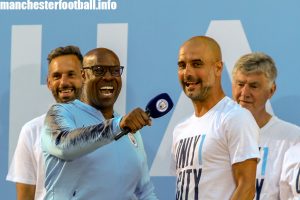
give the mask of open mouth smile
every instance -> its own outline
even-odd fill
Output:
[[[114,91],[114,87],[112,86],[102,86],[100,89],[100,93],[105,96],[111,96],[112,95]]]

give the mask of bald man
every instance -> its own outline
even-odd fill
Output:
[[[204,36],[198,36],[188,39],[180,48],[178,58],[178,78],[183,90],[187,97],[191,99],[194,109],[193,115],[175,127],[173,134],[172,156],[173,160],[172,168],[177,177],[177,182],[176,199],[193,199],[214,200],[218,199],[227,200],[252,200],[255,194],[255,180],[257,161],[259,154],[257,141],[259,129],[253,117],[249,111],[241,107],[236,103],[224,94],[221,83],[221,77],[223,66],[221,51],[219,45],[214,39]]]
[[[121,75],[123,70],[118,57],[113,51],[105,48],[98,48],[92,50],[85,55],[83,60],[84,78],[85,76],[82,101],[76,100],[68,104],[56,104],[49,111],[46,117],[45,128],[42,134],[42,145],[45,152],[46,168],[46,195],[45,200],[80,199],[97,200],[101,199],[110,200],[128,200],[132,199],[155,200],[157,199],[154,193],[154,188],[150,180],[146,157],[141,136],[138,130],[146,125],[151,125],[150,117],[139,107],[123,117],[114,112],[113,108],[116,101],[121,90],[122,84]],[[125,127],[129,128],[133,134],[129,133],[118,140],[114,141],[115,135],[119,133]]]

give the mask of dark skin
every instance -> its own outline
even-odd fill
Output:
[[[98,76],[94,75],[92,69],[84,70],[86,75],[85,88],[85,96],[84,101],[88,104],[96,108],[101,111],[105,118],[108,119],[112,118],[113,114],[113,108],[114,104],[118,97],[120,93],[122,85],[122,81],[121,76],[116,77],[111,75],[108,70],[103,76]],[[115,66],[120,66],[120,62],[116,54],[108,49],[103,48],[99,48],[91,51],[87,53],[84,57],[83,63],[84,67],[101,66],[106,66],[107,68],[111,68]],[[108,87],[112,89],[101,89],[104,88],[108,88]]]
[[[99,110],[104,115],[105,119],[109,119],[113,117],[114,105],[120,93],[122,85],[122,81],[121,76],[113,76],[108,69],[116,66],[120,66],[120,62],[118,57],[115,53],[108,49],[104,48],[98,48],[90,51],[84,56],[83,65],[85,67],[100,66],[104,66],[107,70],[103,76],[99,76],[95,75],[91,69],[84,69],[85,77],[84,92],[83,101]],[[127,127],[134,133],[141,128],[146,125],[151,125],[151,120],[149,116],[140,108],[136,108],[131,112],[123,117],[120,123],[120,127],[123,128]]]

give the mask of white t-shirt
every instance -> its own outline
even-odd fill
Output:
[[[225,97],[204,115],[200,117],[193,115],[182,123],[176,126],[173,133],[172,160],[173,173],[175,171],[177,178],[176,187],[176,199],[193,199],[214,200],[219,199],[226,200],[230,199],[236,187],[232,171],[232,165],[252,158],[259,158],[258,139],[259,128],[250,112],[246,109],[242,108],[228,97]]]
[[[261,159],[257,166],[256,185],[256,200],[279,200],[279,185],[280,175],[282,170],[282,166],[285,152],[292,146],[299,142],[300,142],[300,128],[290,123],[284,121],[280,119],[275,116],[273,116],[267,124],[260,129],[259,144],[261,156]]]
[[[44,183],[44,163],[42,151],[41,146],[41,130],[44,123],[45,114],[26,123],[22,128],[19,137],[18,143],[7,175],[6,180],[20,183],[36,185],[35,198],[37,200],[42,200],[45,194]]]
[[[298,144],[290,148],[286,153],[284,159],[283,165],[280,182],[280,198],[283,200],[300,200],[300,143],[298,143]]]

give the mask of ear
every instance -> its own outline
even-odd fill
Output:
[[[271,88],[270,87],[270,92],[269,99],[273,96],[276,90],[276,86],[277,87],[275,82],[273,82]]]
[[[50,89],[51,91],[49,78],[47,75],[47,79],[46,82],[47,80],[47,85],[48,89]]]
[[[223,66],[223,62],[221,61],[217,61],[215,64],[215,71],[217,76],[221,76],[222,74]]]
[[[83,81],[84,82],[86,78],[86,74],[84,69],[82,69],[81,72],[81,74]]]

